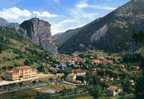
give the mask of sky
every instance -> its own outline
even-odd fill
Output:
[[[48,21],[51,24],[52,28],[51,30],[53,35],[57,33],[63,32],[67,30],[77,28],[89,23],[90,22],[100,17],[102,17],[119,7],[128,2],[130,0],[0,0],[0,16],[10,22],[16,22],[20,23],[33,17],[37,17],[44,20]]]

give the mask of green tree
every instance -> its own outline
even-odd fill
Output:
[[[101,97],[103,93],[103,89],[101,85],[97,84],[98,85],[94,85],[89,88],[88,89],[90,95],[95,99],[99,99],[100,95]]]
[[[134,39],[136,43],[144,43],[144,32],[142,31],[138,32],[140,33],[136,33],[133,35],[133,39]]]
[[[136,99],[144,99],[144,76],[143,76],[139,78],[138,79],[136,83],[136,89],[135,93],[136,95]]]

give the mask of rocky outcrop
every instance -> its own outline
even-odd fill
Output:
[[[24,37],[27,37],[31,39],[33,43],[34,43],[41,46],[43,48],[47,50],[51,53],[57,53],[57,49],[53,41],[51,34],[51,26],[49,22],[41,20],[38,18],[32,18],[32,19],[25,21],[20,25],[20,30],[23,34]]]
[[[106,34],[108,30],[108,26],[106,25],[104,25],[104,26],[94,33],[92,34],[91,38],[91,42],[95,42],[101,38],[101,37],[105,35],[105,32]]]

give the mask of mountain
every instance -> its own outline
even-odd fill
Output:
[[[2,18],[0,18],[0,26],[7,26],[8,25],[8,21]]]
[[[19,24],[17,23],[9,23],[7,26],[7,27],[16,29],[17,31],[19,28]]]
[[[130,1],[124,5],[113,11],[107,15],[92,22],[78,29],[70,31],[68,31],[55,37],[55,41],[59,43],[61,39],[61,37],[64,41],[60,43],[59,47],[58,50],[63,53],[71,53],[77,51],[81,51],[94,50],[92,49],[99,50],[103,50],[107,52],[117,52],[126,51],[130,49],[135,47],[133,37],[134,33],[144,30],[144,0],[132,0]]]
[[[46,51],[42,49],[38,46],[32,43],[31,40],[25,38],[19,33],[17,33],[15,29],[10,28],[6,27],[0,27],[0,73],[4,70],[6,70],[10,68],[26,64],[37,67],[42,66],[43,63],[48,63],[49,53]]]
[[[75,31],[79,31],[79,28],[74,30],[69,30],[64,33],[59,33],[53,36],[53,39],[56,44],[57,47],[59,47],[65,42],[69,39],[74,35],[76,34],[74,33],[78,33]]]
[[[11,23],[6,20],[7,19],[1,18],[0,19],[0,27],[6,27],[13,28],[17,30],[19,29],[19,24],[17,23]]]
[[[46,49],[50,52],[53,53],[57,53],[57,49],[53,41],[51,34],[51,25],[46,21],[41,20],[38,18],[32,18],[32,19],[24,21],[21,25],[20,23],[20,30],[23,34],[24,37],[27,37],[31,39],[33,43],[34,43],[41,46],[42,48]]]

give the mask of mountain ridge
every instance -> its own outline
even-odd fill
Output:
[[[8,21],[3,18],[0,18],[0,26],[7,26],[9,24]]]
[[[64,42],[59,47],[59,51],[63,53],[71,53],[76,51],[80,51],[97,50],[103,50],[109,52],[116,52],[125,51],[129,50],[129,48],[133,47],[134,44],[132,36],[133,36],[134,32],[140,31],[143,30],[144,24],[143,26],[144,21],[144,17],[142,17],[144,14],[144,6],[143,8],[144,1],[142,0],[132,0],[130,1],[124,5],[113,11],[107,15],[88,24],[82,27],[81,27],[79,31],[76,31],[75,35],[74,35]],[[65,33],[61,35],[64,35],[68,32]]]

